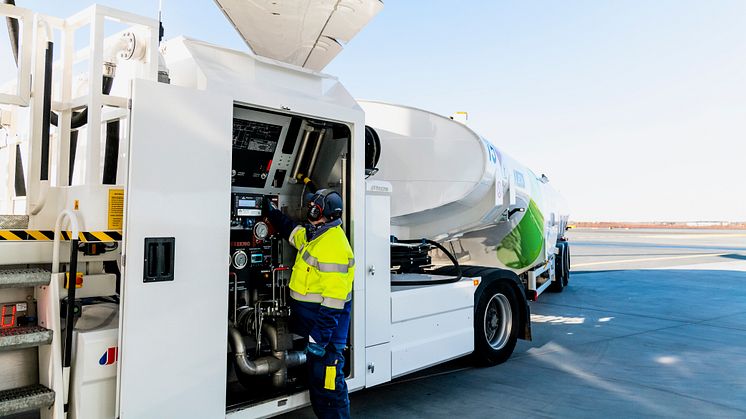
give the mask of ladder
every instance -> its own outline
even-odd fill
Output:
[[[48,387],[38,382],[34,383],[25,383],[23,378],[4,379],[0,384],[4,387],[9,384],[10,388],[1,388],[0,393],[0,417],[27,412],[51,408],[55,401],[55,392]],[[13,359],[28,360],[28,356],[20,355],[19,351],[27,351],[31,348],[47,348],[47,354],[53,341],[53,331],[42,326],[35,325],[16,327],[6,327],[0,328],[0,359],[8,362]],[[0,268],[0,302],[10,297],[8,289],[32,289],[38,287],[48,287],[51,282],[51,272],[40,268]],[[9,325],[15,313],[13,309],[8,310],[9,305],[3,302],[4,313],[3,325]],[[39,365],[28,365],[22,363],[13,365],[13,369],[37,370]],[[2,367],[3,374],[12,375],[10,365]],[[36,357],[41,361],[44,355],[40,350]],[[3,293],[8,296],[3,298]]]

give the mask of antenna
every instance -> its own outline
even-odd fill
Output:
[[[162,22],[162,18],[163,0],[159,0],[158,9],[159,32],[158,40],[160,46],[160,44],[164,35],[164,28]]]

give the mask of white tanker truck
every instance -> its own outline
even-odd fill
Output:
[[[381,1],[216,1],[254,53],[244,53],[182,37],[160,42],[159,21],[96,5],[63,20],[9,4],[0,4],[0,14],[8,18],[19,77],[0,87],[0,253],[0,416],[38,410],[43,418],[270,417],[308,404],[301,339],[288,330],[287,284],[295,253],[264,219],[263,202],[268,200],[292,217],[301,218],[302,198],[311,183],[336,190],[344,196],[344,226],[356,255],[352,324],[346,356],[346,377],[350,391],[371,387],[454,358],[470,355],[481,365],[495,365],[509,358],[518,339],[531,339],[529,303],[546,289],[561,291],[569,276],[569,247],[563,236],[568,216],[557,193],[546,182],[463,124],[419,109],[353,99],[337,79],[319,72],[382,7]],[[75,45],[82,30],[87,34],[88,45]],[[119,32],[107,37],[112,21]]]

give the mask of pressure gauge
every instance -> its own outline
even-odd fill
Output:
[[[241,269],[245,268],[248,263],[248,257],[245,251],[241,250],[237,250],[233,255],[232,260],[233,265],[235,269]]]
[[[268,237],[269,231],[267,224],[263,222],[257,222],[254,226],[253,232],[256,239],[260,240],[264,240]]]

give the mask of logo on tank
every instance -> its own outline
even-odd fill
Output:
[[[487,148],[488,149],[489,159],[491,163],[496,164],[498,160],[498,155],[499,153],[494,145],[493,145],[485,139],[483,139],[483,141]]]
[[[103,354],[100,358],[98,363],[103,366],[112,364],[116,362],[118,358],[118,347],[109,347]]]

